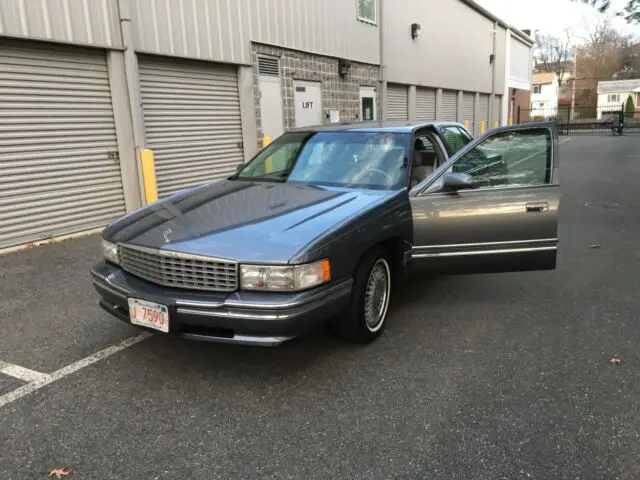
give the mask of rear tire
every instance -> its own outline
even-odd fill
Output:
[[[332,330],[337,337],[353,343],[365,344],[371,342],[378,337],[384,328],[390,302],[392,279],[392,271],[388,257],[382,248],[376,248],[365,254],[356,268],[352,293],[351,303],[348,309],[334,320],[332,324]]]

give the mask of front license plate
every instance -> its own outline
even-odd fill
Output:
[[[128,301],[131,324],[137,325],[161,331],[165,333],[169,333],[169,315],[167,306],[139,299],[129,298]]]

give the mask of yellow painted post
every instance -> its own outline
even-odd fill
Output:
[[[146,205],[152,203],[158,200],[157,184],[153,151],[149,149],[141,149],[140,153],[142,170],[143,181]]]
[[[508,125],[511,126],[513,125],[513,117],[510,116],[508,119]]]
[[[485,132],[486,128],[486,123],[483,119],[481,122],[480,120],[480,134],[483,134]]]
[[[469,122],[468,120],[464,120],[463,124],[466,130],[467,129],[468,131],[469,127]]]
[[[273,170],[273,160],[271,156],[265,160],[265,173],[271,173]],[[268,146],[272,141],[272,138],[266,135],[264,135],[262,141],[262,147],[264,148]]]

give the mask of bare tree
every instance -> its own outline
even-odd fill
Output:
[[[616,15],[624,17],[627,22],[630,23],[640,24],[640,0],[627,0],[624,10],[616,13]],[[586,4],[589,4],[595,7],[602,13],[609,11],[611,8],[611,0],[571,0],[574,1],[579,1]]]
[[[611,26],[610,20],[603,19],[595,23],[585,26],[586,35],[582,40],[581,45],[577,50],[577,69],[576,84],[577,94],[581,101],[588,104],[595,102],[597,97],[597,85],[598,81],[615,79],[625,67],[625,55],[631,44],[631,37],[623,35]]]
[[[570,32],[566,29],[563,37],[556,37],[552,35],[537,35],[536,41],[537,45],[535,57],[542,70],[551,73],[555,73],[558,78],[559,86],[562,86],[565,73],[571,71],[571,64],[573,48]]]

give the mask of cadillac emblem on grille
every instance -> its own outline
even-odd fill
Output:
[[[121,266],[126,272],[159,285],[170,287],[218,292],[231,292],[237,290],[238,280],[238,266],[236,262],[203,256],[122,244],[118,247]]]

